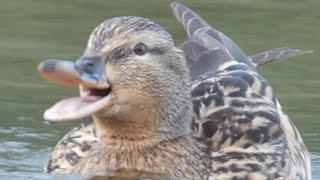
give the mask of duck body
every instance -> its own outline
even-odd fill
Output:
[[[121,169],[134,169],[138,171],[158,173],[178,177],[200,178],[211,177],[218,179],[230,179],[234,177],[260,179],[274,179],[284,177],[295,179],[305,179],[308,175],[309,158],[305,146],[297,142],[302,142],[301,136],[297,132],[291,121],[278,105],[268,84],[255,72],[249,72],[245,66],[240,69],[235,66],[230,66],[229,69],[236,68],[236,70],[218,72],[213,76],[209,72],[207,76],[194,80],[192,94],[196,115],[192,127],[195,134],[189,137],[183,137],[159,144],[146,152],[137,150],[126,152],[120,151],[121,147],[114,148],[110,147],[101,142],[95,133],[95,126],[93,120],[89,119],[84,123],[70,131],[58,144],[52,154],[51,160],[46,168],[46,172],[56,173],[104,174],[107,170],[111,176],[129,175],[127,171],[122,172]],[[266,83],[262,85],[256,84],[257,89],[250,89],[249,83]],[[250,91],[251,97],[243,97],[245,91]]]
[[[307,179],[310,165],[308,154],[304,145],[296,142],[303,142],[300,136],[297,132],[291,121],[281,108],[273,94],[272,90],[267,81],[262,78],[256,72],[250,71],[244,66],[234,65],[229,67],[212,77],[207,78],[200,81],[194,85],[193,94],[193,99],[197,114],[195,124],[195,130],[199,136],[205,138],[209,144],[212,171],[210,177],[214,177],[218,179],[231,179],[235,177],[247,179],[280,179],[284,177],[291,179]],[[229,71],[228,69],[236,69]]]
[[[265,58],[249,58],[234,42],[219,31],[211,27],[191,10],[177,3],[173,3],[172,8],[179,21],[183,24],[190,38],[180,47],[185,55],[190,77],[190,86],[184,90],[191,92],[190,100],[192,107],[191,112],[187,100],[184,107],[185,115],[177,116],[181,125],[175,123],[177,131],[174,135],[163,134],[155,139],[147,139],[141,137],[144,132],[149,132],[143,126],[152,129],[153,124],[159,122],[141,118],[139,121],[144,123],[132,125],[130,120],[121,121],[115,120],[101,121],[99,116],[95,115],[73,129],[57,144],[45,169],[49,173],[73,173],[97,175],[124,176],[136,175],[142,172],[163,175],[167,177],[210,179],[310,179],[310,161],[307,150],[299,133],[288,116],[283,110],[275,96],[271,86],[256,70],[256,66],[272,60]],[[130,128],[121,129],[129,124]],[[132,129],[139,131],[130,133]],[[155,133],[151,130],[150,137]],[[168,99],[176,97],[171,95]],[[169,102],[175,104],[175,100]],[[148,107],[152,107],[152,103]]]
[[[53,173],[89,174],[92,175],[105,175],[119,177],[137,177],[137,173],[142,172],[145,176],[150,171],[152,176],[159,175],[168,177],[168,175],[175,177],[202,177],[208,174],[207,169],[210,159],[206,151],[207,145],[192,136],[188,137],[183,137],[159,143],[150,148],[146,148],[128,149],[127,145],[134,142],[123,142],[126,144],[115,144],[109,145],[100,141],[95,132],[95,125],[91,118],[72,130],[58,143],[46,168],[46,172]]]

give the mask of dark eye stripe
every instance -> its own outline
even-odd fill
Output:
[[[113,56],[114,59],[120,59],[125,57],[126,55],[125,50],[123,49],[119,49],[121,50],[116,51]]]
[[[108,60],[109,61],[113,61],[126,58],[127,57],[134,53],[138,55],[140,54],[140,56],[145,54],[147,52],[156,55],[164,54],[166,50],[165,48],[161,47],[157,47],[149,48],[143,43],[139,43],[132,49],[125,45],[121,46],[120,46],[116,48],[109,53],[108,54],[106,58],[106,64]],[[137,53],[137,49],[141,50],[144,52],[138,52],[138,54]],[[136,53],[135,51],[136,48]]]
[[[124,58],[128,56],[132,53],[132,50],[127,48],[127,46],[123,45],[124,46],[120,46],[111,51],[107,56],[106,60],[107,58],[107,62],[108,61],[118,60]]]
[[[148,50],[148,52],[152,53],[150,54],[155,54],[159,55],[160,54],[164,54],[166,50],[165,48],[161,47],[155,47]]]

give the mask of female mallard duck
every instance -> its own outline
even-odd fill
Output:
[[[211,27],[202,19],[189,9],[177,3],[173,3],[172,8],[175,14],[186,30],[189,36],[180,49],[176,47],[170,35],[158,25],[148,19],[137,17],[119,17],[108,20],[99,25],[92,33],[83,56],[75,62],[48,60],[39,65],[39,70],[44,77],[51,81],[61,84],[79,85],[81,97],[69,98],[58,103],[44,113],[44,118],[47,122],[54,123],[91,116],[93,120],[89,120],[69,132],[56,146],[45,170],[50,173],[66,173],[124,175],[146,172],[173,177],[208,179],[310,179],[310,161],[307,150],[298,131],[289,118],[283,111],[268,82],[256,72],[256,66],[277,59],[296,55],[304,52],[284,48],[265,52],[250,58],[230,39],[217,30]]]

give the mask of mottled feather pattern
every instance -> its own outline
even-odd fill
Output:
[[[204,178],[208,176],[207,165],[209,161],[209,157],[205,152],[206,146],[200,141],[190,147],[191,143],[189,138],[182,138],[177,140],[162,142],[155,147],[156,151],[149,151],[147,148],[147,152],[141,151],[129,151],[126,153],[115,151],[99,140],[95,133],[96,129],[91,118],[90,118],[71,130],[56,146],[48,163],[44,170],[48,173],[74,173],[91,172],[88,174],[97,175],[106,175],[106,170],[109,177],[139,177],[139,176],[143,177],[147,176],[154,177],[160,176],[168,178],[165,174],[157,173],[163,171],[164,171],[176,177],[186,177],[191,178],[196,175],[200,175]],[[128,165],[137,168],[131,171],[125,169]],[[196,158],[186,158],[189,154],[193,154]],[[204,149],[201,151],[192,151],[192,149]],[[142,168],[141,175],[137,174]],[[139,167],[142,163],[146,166]],[[179,167],[174,166],[179,163]],[[207,161],[202,161],[201,159],[205,159]],[[167,162],[172,162],[171,164],[167,164]],[[195,167],[191,169],[189,166]],[[148,172],[152,172],[152,174],[148,174]],[[173,153],[177,156],[172,156]]]
[[[310,179],[310,160],[305,146],[299,133],[290,119],[282,109],[269,82],[256,72],[256,66],[276,60],[301,54],[301,51],[284,48],[267,51],[257,55],[249,57],[229,38],[221,32],[213,28],[191,10],[177,3],[173,3],[172,8],[174,13],[186,30],[189,38],[182,44],[181,48],[186,56],[192,82],[192,98],[195,115],[191,125],[194,134],[190,137],[182,137],[177,140],[162,142],[155,146],[153,151],[127,153],[127,154],[109,149],[97,138],[96,129],[92,120],[88,120],[72,130],[58,143],[46,168],[47,173],[90,172],[91,164],[97,167],[93,173],[97,174],[99,170],[118,170],[127,166],[134,167],[138,170],[146,170],[150,172],[157,172],[161,170],[173,176],[193,178],[197,175],[204,179]],[[94,30],[89,40],[89,48],[96,49],[102,48],[105,39],[113,34],[104,34],[105,29],[115,29],[109,32],[125,31],[129,35],[136,30],[131,28],[114,26],[115,22],[110,20],[105,22]],[[137,23],[135,17],[125,17],[115,21],[127,21],[123,24]],[[149,22],[141,22],[140,28],[146,28]],[[161,32],[161,27],[154,30]],[[82,168],[87,169],[81,172]]]
[[[306,148],[297,130],[288,117],[283,111],[273,92],[272,88],[268,82],[256,72],[256,66],[286,57],[298,55],[304,51],[282,48],[270,50],[250,58],[229,38],[219,31],[211,27],[199,16],[181,4],[173,3],[172,8],[178,20],[182,23],[188,34],[189,38],[183,43],[182,48],[186,54],[193,82],[192,97],[196,116],[193,122],[193,128],[199,137],[205,138],[210,145],[212,160],[212,170],[210,178],[215,179],[230,179],[234,178],[253,179],[275,179],[285,177],[291,179],[310,179],[310,162]]]
[[[210,144],[212,158],[212,177],[224,179],[225,178],[238,177],[259,178],[273,179],[283,177],[290,177],[296,179],[308,179],[308,174],[304,174],[309,170],[299,171],[295,168],[302,168],[307,167],[308,155],[302,153],[306,151],[305,146],[301,142],[297,147],[289,148],[287,144],[296,144],[295,141],[303,141],[295,128],[292,124],[287,128],[294,129],[296,136],[292,136],[285,133],[282,122],[291,122],[290,119],[284,119],[282,109],[277,105],[277,101],[271,87],[267,81],[254,71],[238,69],[231,65],[224,70],[218,71],[210,76],[204,77],[194,80],[192,93],[194,108],[196,115],[194,122],[194,129],[199,137],[205,138]],[[297,149],[301,150],[300,153],[294,151]],[[298,160],[304,158],[304,162]]]
[[[92,118],[88,118],[82,123],[78,126],[74,128],[59,141],[55,148],[49,161],[47,166],[45,168],[45,172],[50,173],[71,173],[72,167],[80,161],[82,157],[85,157],[89,153],[91,148],[96,145],[99,141],[96,134],[95,129]]]

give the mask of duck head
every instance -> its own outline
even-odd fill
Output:
[[[106,21],[97,26],[90,35],[85,52],[77,61],[46,60],[39,65],[38,70],[43,77],[52,82],[65,85],[79,85],[80,97],[71,98],[60,101],[52,107],[45,111],[44,118],[47,122],[54,123],[83,118],[87,116],[92,116],[100,135],[108,139],[123,139],[138,140],[146,139],[161,140],[184,135],[190,133],[190,121],[192,117],[192,104],[190,94],[190,86],[187,67],[182,51],[176,47],[170,35],[159,25],[147,19],[138,17],[118,17]]]

